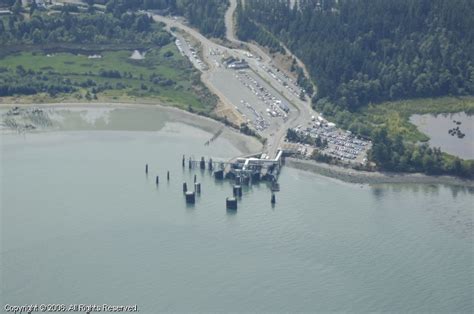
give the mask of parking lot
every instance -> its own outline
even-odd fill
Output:
[[[266,112],[268,116],[273,117],[282,117],[285,122],[288,117],[288,113],[290,112],[290,108],[286,100],[282,98],[279,94],[275,93],[271,87],[269,87],[267,83],[260,79],[260,78],[250,71],[244,70],[237,71],[235,75],[239,81],[255,95],[261,101],[266,105]]]
[[[298,97],[300,96],[301,91],[305,92],[305,90],[298,86],[295,80],[290,77],[289,76],[272,65],[268,66],[262,65],[264,64],[259,63],[258,65],[261,69],[265,71],[275,80],[279,83],[293,95],[293,96]]]
[[[220,67],[214,71],[210,77],[211,82],[234,104],[237,111],[242,115],[252,128],[259,132],[262,136],[269,137],[279,130],[282,126],[292,114],[292,110],[287,102],[279,93],[260,78],[251,70],[247,69],[243,70],[233,70],[225,68],[221,63]]]
[[[296,80],[288,74],[280,70],[271,62],[266,62],[247,51],[227,48],[208,41],[195,34],[200,43],[186,37],[181,34],[177,34],[176,45],[182,54],[188,57],[195,66],[204,73],[202,79],[210,84],[213,90],[236,114],[240,114],[243,120],[260,135],[267,139],[266,151],[272,155],[276,154],[278,148],[282,143],[288,127],[300,124],[293,129],[307,136],[327,142],[327,146],[323,149],[308,145],[302,145],[301,152],[308,155],[315,149],[346,162],[356,162],[365,163],[367,151],[371,146],[370,142],[355,137],[350,133],[337,128],[334,124],[322,119],[312,108],[308,97],[304,100],[300,99],[301,92],[306,92],[296,84]],[[321,119],[315,120],[314,115]]]
[[[366,163],[367,152],[371,147],[371,142],[369,141],[355,136],[348,131],[344,131],[340,129],[337,129],[333,123],[329,123],[320,117],[318,119],[314,119],[307,127],[299,126],[293,129],[303,137],[309,136],[314,139],[318,138],[323,141],[327,141],[327,147],[323,149],[318,149],[323,153],[332,156],[344,162],[361,163]],[[313,151],[311,150],[306,150],[305,153]]]
[[[182,55],[188,57],[188,58],[198,70],[203,71],[205,71],[207,68],[206,64],[202,61],[198,54],[198,49],[191,44],[188,40],[181,36],[179,36],[175,41],[175,43],[178,49]]]

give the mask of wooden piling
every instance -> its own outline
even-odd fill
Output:
[[[195,192],[189,191],[185,193],[185,195],[186,203],[190,204],[194,204],[195,202]]]
[[[213,169],[213,165],[212,158],[210,158],[208,164],[208,168],[211,172]]]
[[[226,209],[237,210],[237,199],[234,197],[230,197],[226,198]]]
[[[224,171],[222,170],[218,170],[214,172],[214,175],[215,179],[219,180],[223,180],[224,178]]]
[[[242,197],[242,187],[239,185],[234,185],[233,188],[233,193],[234,197]]]

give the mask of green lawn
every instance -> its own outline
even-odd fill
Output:
[[[43,52],[25,52],[8,55],[0,60],[0,81],[21,83],[24,79],[30,80],[34,83],[49,84],[48,82],[63,82],[67,80],[70,85],[77,89],[75,93],[55,95],[56,99],[72,98],[81,99],[92,94],[93,99],[122,101],[141,100],[163,102],[186,109],[207,113],[211,111],[215,104],[215,99],[199,80],[199,73],[195,70],[187,59],[181,56],[174,44],[171,43],[161,48],[148,49],[144,60],[130,60],[131,51],[101,51],[101,59],[91,59],[87,56],[64,52],[47,55]],[[33,70],[34,74],[27,74],[25,78],[18,77],[17,66],[22,66],[26,71]],[[121,78],[103,76],[100,72],[113,70],[120,72]],[[150,79],[154,75],[169,83],[156,82]],[[94,86],[87,85],[88,80],[93,81]],[[51,99],[51,95],[44,95],[45,98]],[[99,91],[95,91],[100,86]]]

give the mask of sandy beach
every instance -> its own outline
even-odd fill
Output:
[[[17,106],[21,108],[36,107],[41,108],[73,109],[75,110],[86,109],[108,109],[121,108],[138,109],[143,108],[148,109],[152,108],[166,113],[170,121],[168,122],[179,122],[205,131],[214,134],[221,130],[223,131],[219,136],[227,140],[244,155],[256,153],[262,151],[262,144],[255,138],[243,134],[234,129],[227,127],[220,122],[207,117],[198,115],[173,107],[156,104],[112,103],[42,103],[40,104],[0,104],[0,108],[6,109]]]

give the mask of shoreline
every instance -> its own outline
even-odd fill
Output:
[[[105,102],[101,103],[81,102],[67,102],[65,103],[12,104],[0,103],[0,109],[5,109],[17,106],[25,108],[34,106],[35,107],[66,109],[76,108],[92,109],[109,108],[148,109],[152,108],[169,113],[176,121],[192,126],[213,134],[222,128],[223,132],[220,136],[226,139],[244,155],[260,152],[263,146],[256,138],[245,135],[225,125],[221,122],[208,117],[186,111],[179,108],[158,104],[128,103],[123,103]],[[350,183],[359,184],[378,184],[403,183],[426,184],[443,184],[458,185],[470,187],[474,187],[474,180],[464,179],[451,176],[431,176],[418,173],[401,173],[371,172],[353,169],[309,160],[305,160],[293,158],[286,158],[285,165],[289,167],[318,174]]]
[[[328,177],[334,178],[345,182],[357,184],[442,184],[455,185],[469,187],[474,187],[474,180],[464,179],[456,177],[444,175],[440,176],[431,176],[419,173],[403,173],[381,172],[371,172],[359,170],[355,170],[351,168],[347,168],[340,166],[328,164],[310,160],[305,160],[293,158],[285,158],[285,165],[292,168],[315,173]]]
[[[114,109],[153,109],[160,110],[170,115],[170,122],[180,122],[190,126],[195,127],[212,134],[211,136],[222,129],[222,133],[219,137],[226,139],[244,155],[256,153],[261,151],[263,146],[256,138],[245,135],[232,128],[225,125],[221,122],[208,117],[189,112],[175,107],[158,104],[128,103],[123,103],[105,102],[101,103],[87,102],[64,102],[62,103],[49,103],[27,104],[12,104],[0,103],[0,109],[6,109],[14,107],[26,108],[30,107],[62,109],[66,110],[71,109],[101,109],[105,108]]]

